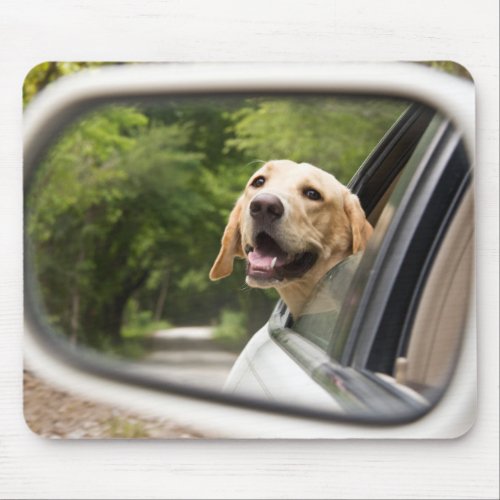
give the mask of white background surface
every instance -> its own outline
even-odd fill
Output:
[[[498,88],[498,0],[421,0],[417,2],[360,0],[256,1],[167,1],[3,0],[0,6],[0,498],[380,498],[498,498]],[[22,245],[21,86],[25,73],[35,64],[44,60],[241,61],[354,61],[431,60],[452,59],[464,64],[475,77],[478,100],[477,210],[479,381],[479,404],[477,424],[464,438],[447,441],[280,441],[49,442],[29,433],[22,416]]]

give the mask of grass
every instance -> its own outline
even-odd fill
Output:
[[[155,321],[151,319],[152,314],[148,311],[142,311],[133,315],[126,324],[123,325],[121,332],[123,340],[122,344],[111,348],[114,354],[119,357],[131,360],[135,360],[139,359],[145,355],[147,350],[144,346],[143,340],[156,332],[156,331],[171,328],[171,324],[166,321]]]
[[[144,340],[159,330],[171,328],[171,324],[166,321],[155,321],[149,320],[146,316],[142,317],[140,316],[122,327],[121,332],[122,340],[120,343],[114,344],[105,338],[101,340],[97,350],[106,353],[111,356],[131,361],[138,360],[145,356],[149,350],[145,347]]]
[[[172,326],[169,322],[165,321],[149,321],[145,322],[135,322],[124,325],[122,329],[122,335],[124,339],[135,339],[148,337],[158,330],[162,330],[171,328]]]
[[[141,422],[136,422],[134,421],[116,417],[109,419],[106,423],[108,432],[110,437],[115,438],[145,438],[150,437],[149,434],[144,427]]]

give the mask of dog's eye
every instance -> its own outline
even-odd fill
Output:
[[[308,188],[304,190],[304,195],[310,199],[316,201],[321,200],[322,198],[320,193],[314,189],[310,188]]]
[[[251,186],[255,187],[256,188],[261,187],[265,182],[265,178],[262,176],[258,176],[252,181]]]

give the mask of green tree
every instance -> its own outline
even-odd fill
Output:
[[[32,99],[32,98],[51,83],[64,76],[86,69],[94,69],[112,63],[90,62],[65,62],[47,61],[37,65],[30,70],[25,78],[23,85],[23,102],[26,106]]]
[[[199,163],[199,155],[183,151],[186,133],[181,127],[147,128],[147,117],[131,108],[111,108],[86,119],[66,135],[52,152],[40,170],[28,200],[28,230],[34,243],[38,274],[47,308],[55,322],[75,339],[79,337],[95,345],[106,336],[115,341],[119,340],[124,308],[132,293],[143,285],[155,267],[174,266],[190,257],[182,233],[177,230],[179,219],[191,219],[199,206],[195,193],[187,200],[185,193],[192,191],[188,186]]]
[[[304,97],[300,98],[255,100],[233,114],[234,137],[226,142],[226,152],[232,148],[245,153],[248,158],[256,158],[264,160],[286,158],[294,161],[311,163],[334,174],[340,181],[346,184],[376,144],[406,106],[402,103],[386,100],[349,99],[318,97]]]

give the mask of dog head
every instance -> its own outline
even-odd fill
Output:
[[[223,237],[220,251],[210,272],[210,278],[215,281],[232,273],[234,257],[247,258],[246,281],[249,286],[262,288],[276,287],[292,311],[291,302],[297,302],[296,295],[302,295],[304,301],[314,285],[331,267],[348,256],[363,249],[372,231],[357,198],[332,175],[312,165],[284,160],[268,162],[252,176],[230,215]]]

